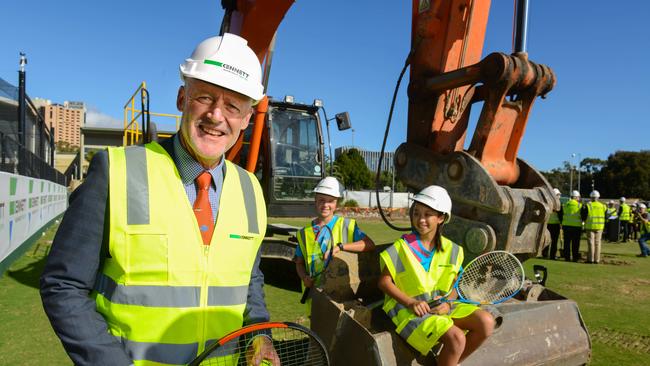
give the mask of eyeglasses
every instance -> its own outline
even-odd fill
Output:
[[[211,110],[219,108],[224,117],[234,119],[241,118],[246,115],[250,108],[245,102],[237,102],[228,97],[216,99],[210,95],[206,94],[200,94],[195,96],[190,96],[190,100],[195,102]]]

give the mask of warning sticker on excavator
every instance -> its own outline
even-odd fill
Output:
[[[429,10],[430,8],[430,0],[420,0],[418,9],[419,13],[421,13]]]

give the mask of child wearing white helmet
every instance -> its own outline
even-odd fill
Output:
[[[334,239],[333,256],[342,251],[351,252],[361,252],[374,250],[375,245],[372,239],[361,230],[354,219],[336,215],[337,202],[341,195],[341,186],[335,177],[324,177],[313,190],[315,203],[316,218],[312,219],[311,224],[298,231],[297,238],[299,244],[296,248],[294,259],[297,272],[302,282],[303,287],[311,287],[320,285],[321,275],[315,276],[313,274],[322,272],[322,268],[318,268],[324,265],[325,258],[327,251],[326,243],[329,238],[325,235],[318,235],[325,225],[329,228]],[[310,301],[307,305],[308,316],[310,312]]]
[[[414,202],[410,210],[410,215],[413,232],[404,235],[379,255],[382,272],[377,286],[386,294],[383,309],[397,326],[396,331],[413,347],[423,355],[429,353],[434,345],[441,341],[443,347],[437,359],[437,365],[457,365],[478,348],[493,331],[495,323],[493,316],[474,305],[443,303],[431,309],[427,303],[450,291],[460,270],[464,257],[462,248],[442,235],[442,227],[450,220],[452,202],[446,190],[442,187],[433,185],[425,188],[413,198]]]

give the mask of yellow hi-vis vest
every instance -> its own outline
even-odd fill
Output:
[[[119,339],[136,365],[173,365],[186,364],[213,342],[228,333],[242,326],[252,268],[266,228],[265,204],[259,183],[253,175],[227,161],[220,202],[214,233],[209,246],[203,244],[196,219],[173,160],[157,142],[145,145],[125,148],[109,148],[109,200],[110,214],[109,255],[105,260],[92,294],[95,299],[98,312],[104,316],[110,333]]]
[[[313,273],[322,273],[324,265],[324,257],[325,253],[322,252],[320,244],[316,240],[312,226],[307,226],[299,230],[297,234],[298,243],[304,259],[307,273],[311,275]],[[340,243],[350,243],[354,241],[354,231],[356,224],[354,219],[342,217],[338,217],[332,228],[333,245]],[[311,303],[311,299],[307,299],[306,306],[307,314],[310,315]],[[319,286],[322,281],[320,275],[315,278],[314,286]],[[302,288],[304,293],[304,285],[301,281]]]
[[[641,235],[650,234],[650,220],[648,220],[650,217],[647,215],[646,214],[646,219],[647,221],[643,222],[644,221],[640,221],[640,233]]]
[[[554,211],[552,211],[550,216],[549,219],[548,224],[560,224],[559,215],[558,217],[558,212]]]
[[[620,204],[621,208],[622,208],[619,220],[622,221],[629,222],[631,218],[630,211],[630,206],[625,203]]]
[[[599,231],[604,229],[605,222],[605,218],[606,206],[598,201],[593,201],[588,203],[587,204],[588,212],[588,216],[585,225],[585,230],[595,230]]]
[[[582,227],[582,223],[580,215],[581,205],[580,203],[573,199],[569,199],[563,206],[563,213],[562,226]]]
[[[611,220],[615,220],[617,217],[618,216],[616,208],[612,207],[606,209],[606,219]]]
[[[462,248],[446,238],[442,237],[442,251],[435,251],[428,271],[426,271],[408,246],[408,242],[413,242],[416,238],[415,234],[406,234],[385,250],[380,253],[380,262],[382,267],[388,270],[396,286],[409,297],[424,301],[432,300],[437,296],[446,294],[453,286],[455,278],[460,270],[464,257]],[[439,338],[453,326],[453,318],[463,318],[474,312],[478,307],[468,304],[454,304],[451,314],[443,316],[430,314],[420,317],[391,297],[386,294],[383,309],[395,324],[397,333],[422,354],[426,355],[437,342]]]

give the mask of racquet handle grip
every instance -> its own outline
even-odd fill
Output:
[[[306,287],[300,300],[301,305],[302,304],[305,304],[310,292],[311,288],[312,287]]]
[[[443,298],[438,298],[440,299],[433,300],[429,302],[429,306],[431,307],[435,307],[443,303]]]

